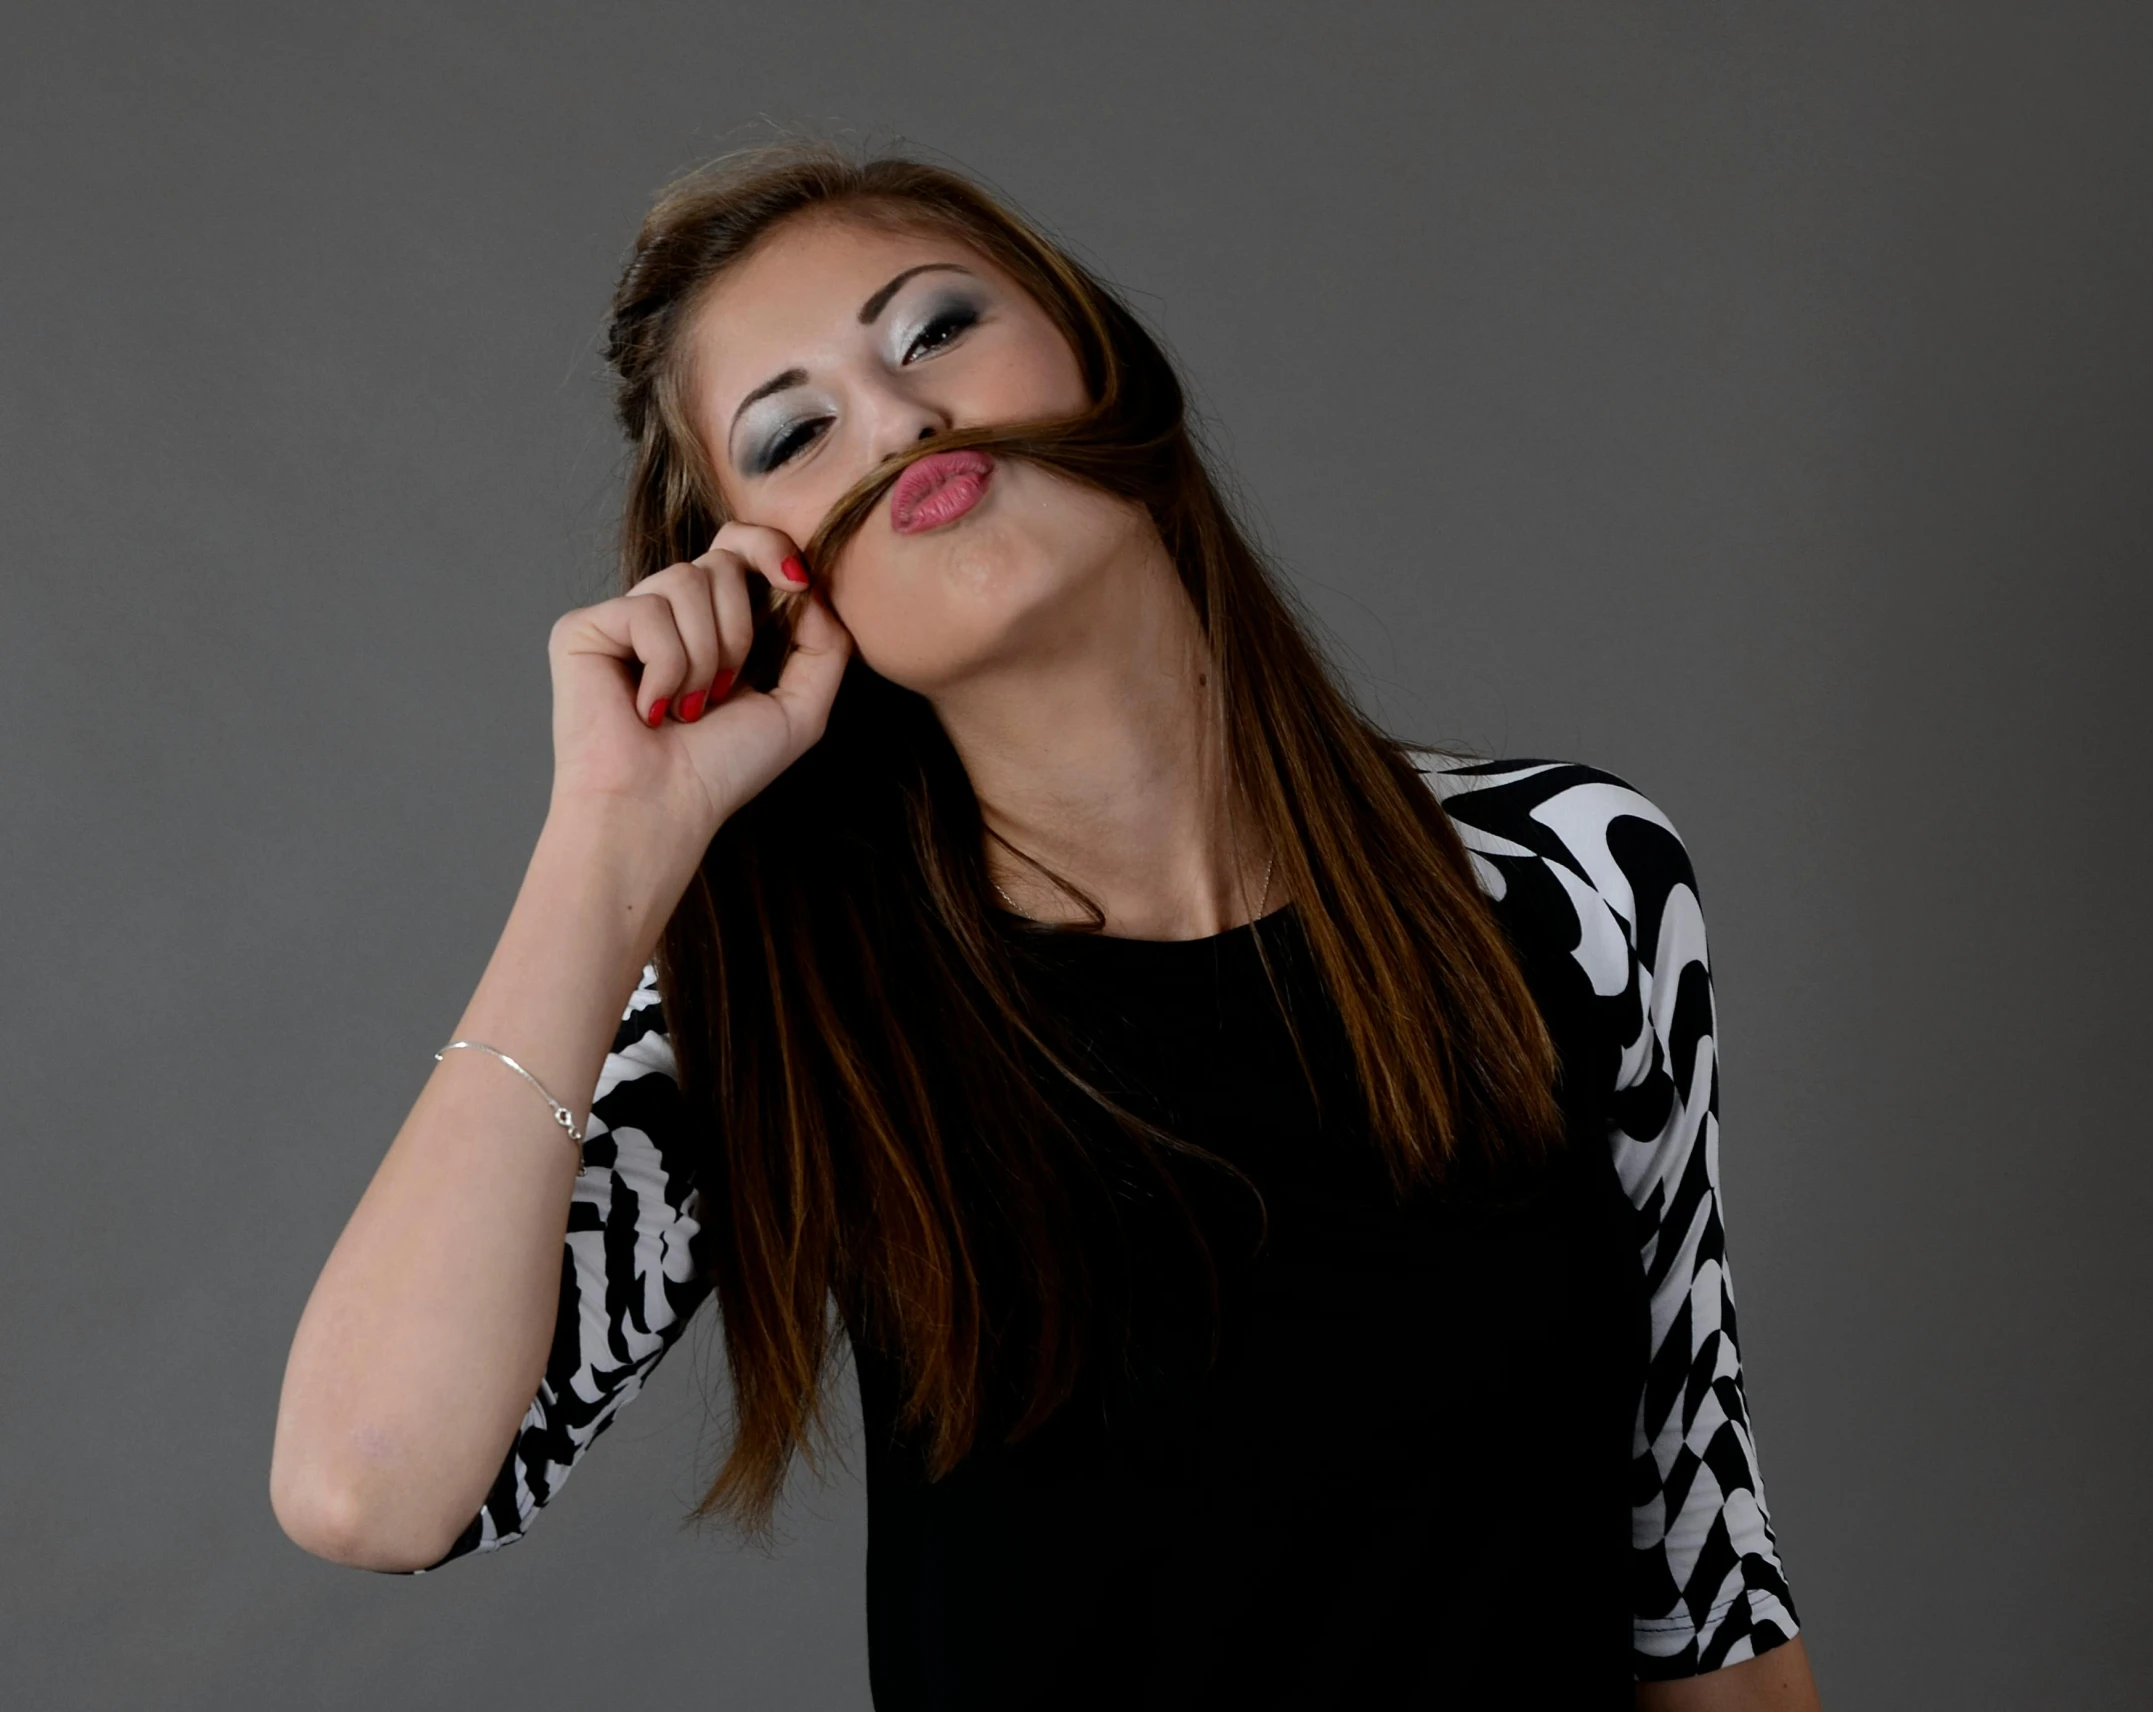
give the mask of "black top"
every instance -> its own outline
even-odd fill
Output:
[[[1626,1203],[1600,1137],[1498,1196],[1458,1193],[1399,1204],[1368,1133],[1342,1034],[1314,979],[1292,908],[1214,938],[1171,943],[1023,933],[1042,998],[1083,1035],[1132,1110],[1231,1162],[1261,1194],[1271,1222],[1263,1245],[1249,1190],[1214,1168],[1180,1167],[1219,1264],[1221,1351],[1206,1364],[1212,1310],[1178,1218],[1161,1205],[1133,1210],[1134,1249],[1149,1263],[1133,1357],[1095,1362],[1077,1398],[1031,1439],[980,1449],[938,1484],[894,1431],[896,1388],[871,1356],[858,1365],[868,1438],[870,1656],[877,1709],[1491,1705],[1534,1686],[1574,1708],[1630,1705],[1628,1440],[1648,1334]],[[1258,951],[1259,932],[1309,1053],[1308,1078]],[[1546,1576],[1550,1553],[1566,1566],[1558,1593]]]
[[[1137,1207],[1140,1312],[1130,1361],[1094,1368],[1077,1398],[1020,1446],[985,1444],[943,1482],[930,1485],[892,1423],[891,1378],[871,1353],[857,1358],[868,1434],[870,1662],[878,1708],[1050,1705],[1367,1704],[1388,1690],[1412,1703],[1628,1705],[1627,1678],[1681,1677],[1754,1656],[1796,1632],[1747,1418],[1718,1187],[1717,1027],[1702,916],[1686,851],[1656,806],[1609,775],[1553,761],[1464,764],[1429,755],[1422,763],[1514,945],[1561,1054],[1568,1145],[1528,1184],[1397,1204],[1375,1159],[1330,1010],[1312,991],[1294,911],[1200,942],[1025,935],[1038,992],[1088,1037],[1132,1106],[1235,1164],[1261,1191],[1272,1225],[1259,1252],[1250,1196],[1214,1169],[1182,1171],[1220,1264],[1222,1349],[1210,1367],[1179,1230]],[[486,1501],[443,1561],[518,1540],[710,1295],[697,1175],[705,1147],[682,1102],[654,971],[645,972],[598,1081],[568,1221],[556,1337],[543,1380]],[[1305,1079],[1256,954],[1261,936],[1309,1054]]]

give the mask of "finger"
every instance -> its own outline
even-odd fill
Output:
[[[708,573],[719,638],[719,666],[708,691],[712,706],[723,700],[733,685],[754,641],[755,621],[747,581],[748,566],[744,560],[729,551],[719,550],[705,557],[712,562]]]
[[[663,647],[662,638],[650,628],[649,607],[630,604],[641,596],[618,597],[565,613],[556,621],[549,639],[549,656],[557,665],[569,658],[595,656],[609,659],[639,672],[647,662],[641,650],[643,646]]]
[[[688,680],[688,652],[669,601],[659,596],[632,594],[605,605],[624,609],[623,620],[634,657],[641,662],[642,671],[634,693],[634,707],[643,723],[654,728],[663,722],[674,699]]]
[[[852,651],[851,635],[818,595],[811,595],[800,603],[801,609],[791,648],[769,695],[785,711],[788,727],[803,746],[820,738]]]
[[[672,714],[682,722],[692,723],[702,716],[711,685],[721,668],[721,638],[713,600],[711,572],[700,563],[682,562],[669,566],[638,584],[634,593],[667,602],[687,656],[680,688],[672,703]]]
[[[713,550],[724,550],[734,554],[759,573],[779,592],[798,594],[809,588],[809,574],[802,551],[787,533],[767,526],[731,521],[720,528],[713,542]]]

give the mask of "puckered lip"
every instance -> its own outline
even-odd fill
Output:
[[[978,504],[994,471],[994,460],[984,452],[968,449],[933,454],[908,466],[891,489],[890,516],[893,529],[900,534],[920,533],[953,522]]]

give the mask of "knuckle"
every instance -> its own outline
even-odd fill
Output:
[[[643,621],[633,626],[632,637],[635,651],[648,664],[658,664],[676,658],[682,650],[679,634],[668,613],[661,610],[641,614]]]
[[[736,550],[723,547],[715,547],[696,562],[699,577],[706,588],[722,588],[730,581],[737,580],[742,574],[743,558]]]

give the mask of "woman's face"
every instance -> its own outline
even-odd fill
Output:
[[[807,542],[832,504],[869,471],[922,438],[954,429],[1078,415],[1090,402],[1075,354],[1056,325],[1020,285],[962,239],[927,228],[898,229],[828,214],[790,219],[714,283],[687,323],[687,404],[731,515]],[[819,576],[866,662],[893,681],[928,695],[1069,639],[1070,623],[1109,565],[1155,532],[1143,508],[1017,460],[948,453],[914,466]]]

